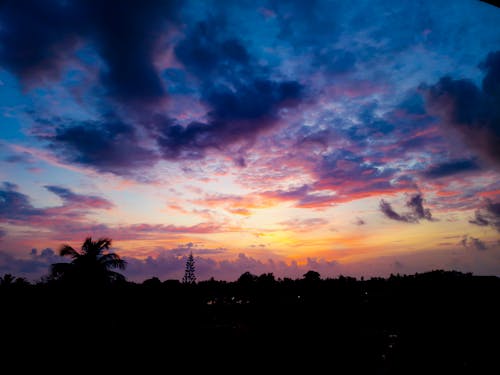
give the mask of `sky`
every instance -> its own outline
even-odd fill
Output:
[[[138,281],[154,276],[164,279],[181,279],[188,253],[195,256],[197,278],[233,280],[244,272],[271,272],[278,277],[299,277],[311,268],[325,277],[344,275],[371,277],[446,269],[500,276],[500,26],[500,9],[476,0],[438,1],[367,0],[363,1],[162,1],[6,0],[0,8],[0,274],[9,273],[35,280],[47,274],[49,264],[60,261],[58,250],[65,243],[78,248],[87,236],[113,238],[113,250],[128,261],[127,278]]]

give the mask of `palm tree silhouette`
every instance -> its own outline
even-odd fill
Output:
[[[127,263],[116,254],[108,251],[111,245],[112,240],[108,238],[101,238],[94,242],[91,237],[85,239],[80,251],[75,250],[74,248],[66,244],[62,246],[59,252],[60,256],[66,256],[72,258],[71,263],[56,263],[51,266],[51,272],[53,279],[90,286],[94,286],[113,283],[119,281],[124,281],[125,277],[120,273],[112,271],[112,269],[125,269]]]

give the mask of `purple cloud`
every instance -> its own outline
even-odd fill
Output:
[[[391,204],[382,199],[380,202],[379,207],[380,211],[388,218],[393,220],[405,222],[415,222],[413,218],[407,215],[401,215],[395,211],[394,210]]]
[[[479,226],[490,226],[500,232],[500,202],[494,202],[490,199],[486,199],[484,205],[479,209],[475,211],[475,217],[468,222]]]
[[[52,263],[65,262],[67,259],[59,257],[51,248],[43,249],[40,253],[35,247],[27,257],[16,257],[9,253],[0,250],[0,274],[10,273],[18,277],[25,277],[33,281],[48,275],[50,266]]]
[[[422,194],[418,193],[409,197],[408,201],[406,202],[406,206],[411,209],[411,212],[400,214],[393,209],[391,204],[382,199],[380,202],[379,207],[380,211],[388,218],[397,221],[412,223],[417,223],[421,220],[435,221],[436,219],[432,218],[432,215],[429,209],[423,207],[423,199]]]
[[[28,196],[18,191],[18,186],[8,182],[4,182],[0,189],[0,221],[18,225],[30,224],[35,226],[50,227],[61,229],[81,224],[87,212],[94,209],[109,209],[113,207],[113,203],[103,198],[95,196],[88,196],[74,193],[69,189],[57,186],[46,186],[47,190],[59,196],[63,201],[63,205],[41,209],[33,206]]]
[[[415,217],[417,221],[421,219],[425,219],[429,221],[433,221],[432,215],[429,209],[424,208],[423,205],[423,199],[421,194],[416,194],[412,196],[409,199],[406,204],[413,212],[413,216]]]
[[[487,250],[487,246],[483,241],[478,238],[472,237],[473,236],[464,235],[460,243],[463,247],[468,248],[472,248],[476,250],[481,251]]]
[[[442,77],[437,84],[429,86],[422,86],[430,111],[442,117],[450,127],[458,131],[465,143],[469,145],[477,154],[497,165],[500,163],[500,124],[500,51],[490,53],[479,67],[486,73],[482,82],[482,87],[478,87],[474,82],[464,79],[453,79],[449,77]]]
[[[43,216],[44,212],[43,210],[33,207],[30,201],[29,197],[19,192],[17,185],[5,181],[0,188],[0,220],[7,222],[13,223],[26,220],[30,218]]]
[[[113,203],[103,198],[97,196],[76,194],[69,189],[63,187],[51,185],[44,186],[49,191],[59,196],[64,202],[67,205],[81,206],[83,208],[109,209],[113,207]]]

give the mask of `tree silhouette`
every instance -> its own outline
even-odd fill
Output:
[[[66,244],[61,247],[59,254],[64,257],[65,256],[72,258],[71,263],[56,263],[51,266],[51,275],[54,279],[72,283],[81,284],[86,286],[101,285],[126,280],[122,274],[112,271],[112,269],[125,269],[127,263],[116,254],[108,251],[111,245],[111,239],[107,238],[101,238],[94,242],[91,237],[85,239],[80,251],[78,251]]]
[[[320,279],[320,275],[318,272],[311,270],[310,270],[303,275],[304,279],[304,280],[311,281],[319,281]]]
[[[246,271],[238,278],[237,283],[243,285],[250,285],[257,281],[258,278],[259,277],[255,275],[248,271]]]
[[[0,277],[0,286],[9,286],[14,284],[14,280],[17,278],[11,274],[7,273],[2,277]]]
[[[21,277],[16,277],[11,274],[7,273],[2,277],[0,277],[0,287],[22,286],[30,285],[29,284],[29,283],[25,278]]]
[[[191,252],[186,261],[186,266],[184,275],[182,281],[185,284],[195,284],[196,282],[195,269],[195,263],[194,258],[192,252]]]

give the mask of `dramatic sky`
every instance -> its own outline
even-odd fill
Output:
[[[35,280],[49,271],[47,265],[58,260],[57,251],[63,242],[78,247],[87,236],[113,238],[114,250],[130,263],[125,275],[135,281],[157,275],[161,279],[182,277],[186,254],[194,252],[198,278],[234,279],[246,271],[296,277],[313,268],[325,277],[338,275],[369,276],[419,272],[439,268],[500,276],[500,9],[476,0],[436,1],[367,0],[363,1],[216,1],[6,0],[0,8],[0,274],[8,272]]]

